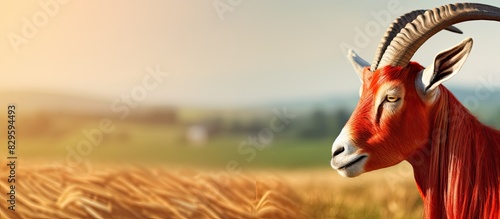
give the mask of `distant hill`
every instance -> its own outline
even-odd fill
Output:
[[[81,114],[107,114],[112,113],[111,108],[113,101],[102,98],[66,93],[25,91],[23,92],[0,92],[0,106],[5,106],[12,103],[16,104],[24,113],[44,111],[61,112],[69,112]],[[256,104],[252,105],[236,107],[232,107],[232,110],[246,110],[250,109],[261,110],[276,108],[286,107],[292,110],[302,112],[316,109],[331,110],[340,109],[352,110],[356,105],[359,98],[356,92],[333,95],[298,99],[280,100],[269,103]],[[482,89],[478,96],[475,88],[453,87],[449,87],[453,94],[465,105],[470,107],[474,107],[473,111],[500,112],[500,88],[491,93],[486,93],[487,89]],[[143,105],[135,111],[147,112],[153,108],[155,112],[162,109],[160,108],[173,109],[165,103],[163,106],[159,104],[154,106],[140,103]],[[194,107],[186,106],[175,106],[179,109],[191,109]],[[209,107],[210,111],[225,110],[223,105],[218,110],[213,107]],[[197,111],[203,111],[204,107],[196,106]]]
[[[12,92],[0,92],[0,106],[6,106],[9,104],[16,104],[19,112],[28,113],[44,111],[68,112],[96,114],[106,113],[110,111],[109,106],[110,108],[111,101],[107,101],[102,99],[73,94],[64,93],[29,91],[16,91]]]
[[[478,91],[476,88],[468,88],[450,87],[449,89],[462,103],[467,106],[474,106],[477,100],[478,108],[488,108],[492,107],[495,108],[500,109],[500,87],[495,87],[494,91],[491,92],[485,88],[481,87]]]

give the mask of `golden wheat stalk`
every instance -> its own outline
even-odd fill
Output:
[[[170,171],[160,168],[130,167],[111,168],[94,172],[77,171],[61,166],[51,166],[49,167],[24,167],[18,170],[16,186],[16,211],[10,211],[5,204],[0,205],[0,218],[155,218],[300,218],[302,215],[296,198],[291,196],[292,190],[277,179],[261,179],[257,180],[241,175],[233,175],[228,178],[221,179],[212,174],[200,173],[187,173],[179,171]],[[9,186],[5,174],[0,174],[0,191],[8,191]]]

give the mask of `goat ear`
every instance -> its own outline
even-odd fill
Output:
[[[424,70],[423,71],[421,79],[422,87],[425,94],[432,93],[440,84],[449,79],[453,77],[460,69],[466,60],[471,50],[473,42],[472,38],[468,38],[463,41],[454,47],[444,51],[438,54],[435,58],[433,64]]]
[[[365,67],[370,66],[370,64],[362,58],[355,53],[351,48],[348,52],[348,53],[347,57],[353,66],[361,82],[363,83],[363,72]]]

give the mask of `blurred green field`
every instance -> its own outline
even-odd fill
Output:
[[[179,139],[169,140],[168,134],[161,134],[177,132],[174,128],[158,128],[140,131],[135,126],[136,130],[123,140],[116,139],[113,135],[104,136],[101,144],[92,146],[92,152],[87,156],[81,156],[90,161],[101,162],[119,162],[151,164],[163,164],[183,166],[197,166],[217,168],[224,168],[229,161],[236,161],[244,168],[295,168],[328,167],[331,140],[323,139],[302,140],[282,138],[278,138],[265,147],[247,145],[238,150],[239,145],[249,137],[247,136],[227,136],[215,138],[203,145],[193,145]],[[26,159],[39,159],[64,160],[68,154],[68,147],[77,152],[77,143],[87,138],[75,131],[71,136],[57,139],[45,137],[22,139],[22,145],[19,149],[21,156]]]

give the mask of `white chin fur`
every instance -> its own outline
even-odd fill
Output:
[[[344,127],[340,134],[334,142],[332,146],[332,155],[335,154],[335,156],[332,156],[331,163],[332,168],[338,171],[341,176],[348,177],[354,177],[359,175],[365,172],[364,167],[368,159],[368,154],[358,154],[359,149],[360,148],[356,147],[350,139],[350,134],[349,127]]]
[[[332,168],[334,168],[341,176],[346,177],[355,177],[365,172],[364,170],[364,166],[366,162],[367,158],[362,158],[364,159],[348,167],[344,168],[336,168],[333,163],[333,158],[331,162]]]

